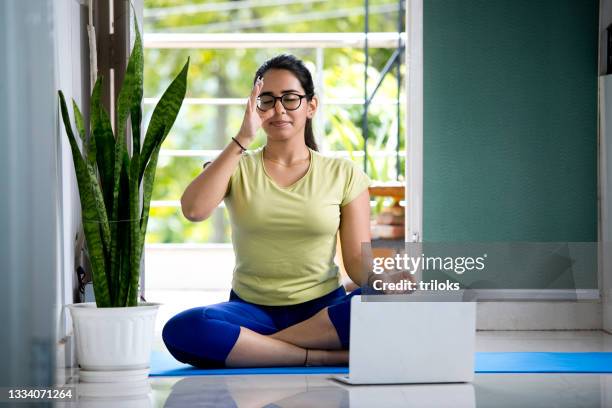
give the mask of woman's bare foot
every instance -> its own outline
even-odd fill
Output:
[[[329,317],[327,306],[311,317],[268,336],[269,337],[287,342],[303,348],[331,350],[341,350],[342,346],[336,330]]]
[[[347,364],[349,359],[349,350],[308,350],[308,358],[307,365],[312,366],[323,366],[338,365]]]

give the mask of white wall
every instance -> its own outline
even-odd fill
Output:
[[[59,204],[60,258],[61,264],[57,272],[57,285],[55,319],[59,342],[57,349],[57,367],[75,366],[73,341],[71,336],[72,326],[69,312],[63,308],[64,304],[72,303],[77,284],[75,268],[75,241],[81,214],[78,191],[70,147],[61,119],[58,113],[58,143],[57,148],[59,176],[57,186]],[[74,99],[88,121],[89,87],[89,53],[86,29],[88,14],[88,9],[77,0],[62,0],[54,2],[54,17],[55,25],[54,38],[56,63],[55,88],[62,90],[72,113],[70,98]]]

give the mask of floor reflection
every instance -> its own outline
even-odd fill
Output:
[[[258,375],[224,376],[160,377],[138,382],[86,384],[77,383],[78,403],[57,404],[58,407],[111,407],[115,408],[202,407],[271,408],[331,408],[460,407],[565,407],[569,408],[592,407],[612,407],[612,375],[570,374],[565,375],[549,374],[477,374],[474,383],[450,384],[374,385],[351,386],[335,381],[327,375]]]
[[[184,378],[174,384],[163,407],[168,408],[192,406],[196,407],[224,407],[307,408],[316,407],[320,408],[403,407],[411,406],[420,407],[438,407],[451,406],[461,408],[475,407],[475,397],[473,384],[430,384],[408,385],[377,385],[353,386],[341,384],[333,380],[323,378],[315,379],[302,376],[296,378],[285,378],[281,381],[276,381],[272,378],[268,381],[263,381],[255,388],[253,383],[247,379],[238,377],[219,377],[205,381],[197,377]]]
[[[257,375],[178,377],[155,377],[143,382],[115,384],[78,384],[79,403],[57,403],[56,407],[111,407],[115,408],[208,407],[268,408],[275,407],[352,407],[384,408],[391,407],[493,407],[497,408],[512,407],[526,408],[539,407],[579,408],[612,407],[612,375],[576,374],[476,374],[473,384],[452,384],[369,386],[349,386],[330,379],[323,375]],[[603,332],[583,331],[520,331],[516,332],[477,332],[477,351],[550,351],[575,352],[612,351],[612,336]]]

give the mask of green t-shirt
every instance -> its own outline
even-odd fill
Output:
[[[368,187],[370,179],[355,163],[347,159],[328,157],[309,148],[311,155],[310,165],[306,174],[291,186],[279,187],[266,172],[263,165],[262,147],[243,154],[230,180],[227,194],[224,200],[230,216],[232,231],[232,239],[236,260],[231,288],[242,298],[253,303],[265,305],[288,305],[302,303],[322,296],[338,288],[341,284],[339,268],[335,263],[336,237],[340,221],[340,207],[349,203]]]

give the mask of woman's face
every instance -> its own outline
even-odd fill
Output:
[[[289,110],[284,107],[280,100],[276,100],[274,107],[262,112],[258,109],[262,122],[262,126],[269,138],[273,140],[286,140],[292,137],[304,137],[304,132],[306,120],[313,117],[317,106],[317,101],[315,96],[310,102],[304,97],[296,110]],[[269,95],[280,97],[284,94],[291,93],[305,96],[305,92],[300,82],[294,74],[290,71],[282,69],[270,69],[263,76],[263,88],[258,96]]]

